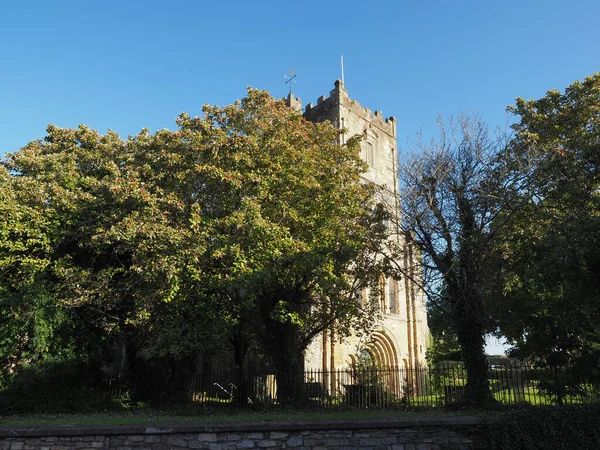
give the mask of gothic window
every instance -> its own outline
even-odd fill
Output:
[[[398,286],[398,281],[392,278],[390,279],[389,288],[389,307],[390,311],[388,311],[392,314],[398,314],[397,296]]]
[[[383,274],[382,274],[379,281],[380,285],[380,305],[381,311],[386,312],[386,298],[387,294],[386,289],[386,280]]]

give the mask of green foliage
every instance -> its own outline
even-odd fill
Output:
[[[19,374],[13,378],[11,383],[0,391],[0,409],[4,415],[30,413],[56,413],[94,411],[118,408],[114,400],[105,397],[94,385],[93,381],[89,377],[89,371],[85,364],[72,359],[51,360],[47,357],[44,361],[22,368]]]
[[[65,342],[62,335],[66,328],[68,329],[68,320],[64,311],[59,308],[41,283],[29,285],[17,295],[9,295],[6,289],[0,292],[0,354],[11,356],[3,360],[2,373],[0,380],[0,387],[19,367],[22,362],[41,360],[57,353],[69,353],[69,341]]]
[[[193,143],[209,141],[210,146],[203,155],[206,162],[197,166],[205,180],[198,204],[206,204],[201,220],[211,228],[211,240],[207,245],[214,270],[211,274],[221,298],[226,298],[234,321],[252,321],[254,333],[270,358],[278,375],[278,393],[283,400],[301,393],[302,352],[319,331],[335,326],[338,335],[343,336],[353,329],[366,328],[374,314],[374,308],[361,309],[358,297],[363,288],[377,285],[381,266],[374,256],[385,236],[380,227],[382,217],[371,215],[369,206],[373,203],[373,187],[360,182],[365,166],[358,156],[357,141],[352,140],[346,145],[339,145],[339,133],[330,123],[314,124],[306,122],[300,114],[273,100],[265,92],[252,91],[240,104],[222,108],[206,108],[203,120],[182,116],[179,123],[185,136]]]
[[[529,186],[523,195],[529,201],[515,216],[509,238],[502,248],[503,258],[504,295],[501,327],[503,332],[515,344],[514,355],[531,360],[536,366],[556,370],[561,381],[547,383],[547,389],[558,398],[576,389],[579,384],[600,379],[597,362],[600,357],[600,172],[600,74],[575,82],[562,93],[553,89],[540,99],[527,101],[518,98],[515,106],[509,109],[521,119],[514,127],[516,133],[509,156],[515,171],[528,178]]]
[[[453,331],[451,321],[448,320],[447,316],[442,309],[432,302],[427,305],[428,317],[428,324],[431,334],[431,338],[426,353],[426,357],[429,367],[434,367],[445,361],[458,361],[462,359],[462,354],[459,342],[455,332]]]
[[[522,450],[535,449],[561,450],[570,448],[587,449],[595,449],[600,447],[600,404],[592,405],[526,408],[494,415],[485,420],[483,425],[478,428],[477,434],[473,436],[474,444],[474,449],[484,449],[488,450],[513,448]]]
[[[389,383],[396,373],[392,372],[389,368],[376,364],[372,356],[367,350],[363,350],[356,360],[352,368],[352,375],[353,383],[344,386],[344,403],[349,406],[364,408],[375,408],[388,407],[396,403],[396,396],[389,390]]]
[[[290,373],[301,374],[300,359],[308,343],[323,329],[335,327],[338,337],[372,324],[376,308],[360,308],[359,293],[370,285],[376,290],[382,263],[374,257],[385,238],[382,213],[372,213],[374,187],[360,181],[366,165],[359,159],[357,139],[340,146],[339,133],[330,123],[312,124],[265,92],[249,89],[247,99],[222,108],[205,106],[203,118],[180,115],[177,131],[162,130],[155,133],[144,130],[124,141],[112,131],[103,136],[84,126],[72,130],[49,126],[45,137],[8,156],[0,171],[0,302],[0,363],[5,373],[18,374],[21,367],[34,367],[48,358],[90,360],[111,365],[118,348],[126,361],[117,368],[120,376],[134,370],[139,358],[189,359],[199,353],[209,354],[233,347],[239,364],[253,342],[260,342],[280,375],[279,393],[292,396],[296,390],[285,386]]]

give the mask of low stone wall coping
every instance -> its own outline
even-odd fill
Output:
[[[412,418],[352,419],[291,420],[277,421],[265,420],[261,421],[208,423],[185,423],[169,424],[125,425],[121,424],[103,425],[71,426],[0,427],[0,438],[60,436],[75,436],[152,435],[173,434],[247,432],[260,431],[339,430],[361,429],[365,430],[374,429],[471,426],[480,424],[481,420],[475,416],[428,416]]]

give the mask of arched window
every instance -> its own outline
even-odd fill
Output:
[[[387,302],[386,281],[386,280],[383,274],[381,274],[380,277],[379,281],[380,285],[380,307],[381,311],[386,312]]]
[[[389,312],[392,314],[398,314],[397,294],[398,292],[398,281],[390,277],[389,288]]]

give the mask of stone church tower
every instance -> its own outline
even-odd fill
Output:
[[[383,294],[380,303],[383,313],[383,319],[374,333],[368,338],[351,337],[340,343],[332,331],[324,333],[309,346],[306,356],[306,370],[326,371],[350,367],[362,355],[366,355],[380,365],[398,367],[402,369],[413,369],[425,366],[425,353],[429,340],[429,329],[427,323],[424,293],[407,276],[400,280],[382,279]],[[342,81],[338,80],[329,97],[321,96],[315,106],[311,103],[306,106],[304,115],[307,120],[315,122],[330,121],[337,127],[346,131],[341,140],[357,134],[364,134],[361,156],[369,167],[364,179],[383,187],[388,194],[391,205],[396,205],[394,214],[398,214],[397,201],[397,157],[396,118],[384,119],[380,111],[373,112],[348,97]],[[407,245],[403,264],[406,270],[411,270],[417,257]],[[301,101],[290,94],[287,99],[288,106],[301,110]],[[399,388],[403,381],[399,380],[395,383]],[[403,239],[398,234],[392,239]],[[332,391],[335,383],[331,379]]]

